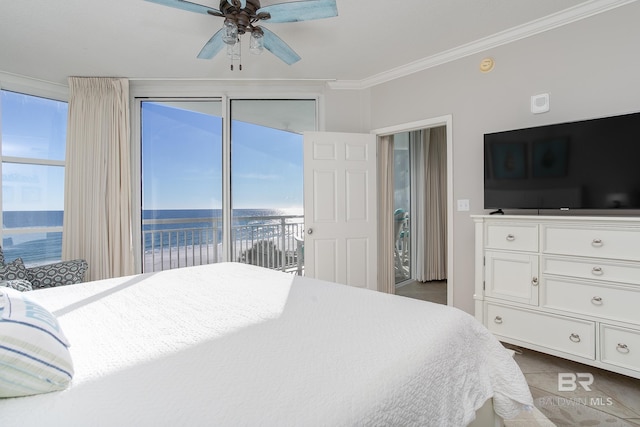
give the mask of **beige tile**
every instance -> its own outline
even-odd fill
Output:
[[[520,413],[518,417],[508,420],[504,420],[505,427],[553,427],[556,425],[550,421],[539,409],[533,407],[532,411],[524,411]]]
[[[580,369],[584,367],[584,365],[565,359],[560,358],[526,349],[521,349],[522,354],[516,354],[514,357],[524,374],[525,373],[560,372],[581,372]]]
[[[640,418],[640,381],[585,366],[581,366],[578,370],[572,370],[553,372],[526,373],[525,377],[530,386],[542,391],[548,395],[556,397],[554,401],[566,406],[575,402],[615,416],[621,418]],[[590,392],[579,386],[573,391],[558,391],[558,372],[580,372],[591,373],[594,377],[593,383],[589,386]]]
[[[597,407],[589,406],[582,404],[583,400],[579,398],[570,398],[553,395],[548,394],[542,390],[531,388],[535,406],[553,423],[559,427],[590,426],[608,426],[631,427],[637,427],[630,421],[601,410]]]
[[[623,421],[640,418],[640,380],[607,371],[575,362],[541,353],[523,349],[521,354],[516,354],[514,358],[521,368],[537,402],[536,406],[554,422],[564,419],[564,424],[568,423],[567,419],[571,414],[576,420],[580,417],[587,417],[584,421],[587,425],[600,417],[611,417],[597,422],[604,423],[608,420],[617,425],[634,425],[634,421]],[[594,377],[594,382],[590,386],[590,391],[585,390],[579,385],[575,391],[558,391],[558,373],[591,373]]]
[[[413,298],[442,304],[446,304],[447,300],[447,285],[446,281],[434,281],[432,282],[414,282],[396,289],[395,292],[398,295]]]

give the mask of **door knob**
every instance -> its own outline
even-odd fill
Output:
[[[312,228],[308,228],[307,233],[307,234],[311,235],[313,233],[313,229]]]

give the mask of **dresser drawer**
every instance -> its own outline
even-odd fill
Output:
[[[602,362],[637,371],[640,370],[640,331],[603,324],[601,324],[601,354],[600,358]]]
[[[486,248],[494,249],[538,252],[538,231],[539,229],[537,224],[524,224],[502,223],[496,223],[494,224],[487,224],[486,229],[486,239],[485,244]]]
[[[582,314],[632,323],[640,323],[640,286],[636,287],[628,286],[627,287],[612,285],[607,286],[599,284],[545,277],[541,285],[540,303],[542,307]]]
[[[577,356],[595,360],[595,323],[588,321],[546,314],[488,303],[486,307],[487,319],[486,324],[488,329],[496,335],[519,340]]]
[[[557,275],[610,282],[623,283],[640,285],[640,263],[629,263],[595,259],[590,259],[584,258],[580,259],[543,256],[542,261],[542,275]],[[640,251],[640,247],[636,250]]]
[[[581,228],[562,225],[544,225],[542,231],[543,253],[606,258],[640,261],[640,228],[626,227],[603,227]]]

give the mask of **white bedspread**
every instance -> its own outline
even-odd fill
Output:
[[[514,416],[526,405],[532,405],[531,395],[520,369],[496,339],[470,315],[451,307],[344,286],[234,263],[222,263],[35,291],[29,295],[56,315],[70,343],[76,373],[69,390],[22,398],[0,399],[0,426],[309,426],[368,426],[375,425],[464,426],[473,419],[475,410],[493,396],[496,413],[506,418]]]

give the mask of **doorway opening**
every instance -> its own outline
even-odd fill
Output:
[[[452,202],[452,177],[451,158],[452,144],[450,115],[439,118],[374,131],[379,137],[383,137],[393,146],[393,169],[392,184],[385,190],[393,193],[392,213],[385,219],[385,223],[393,222],[392,250],[384,262],[393,266],[393,286],[387,287],[388,291],[401,295],[452,305],[452,212],[450,207]]]

